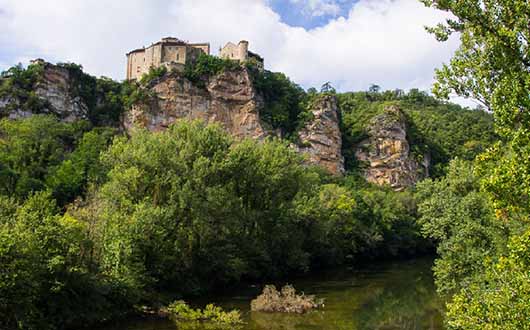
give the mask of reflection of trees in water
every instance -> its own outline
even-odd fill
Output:
[[[303,314],[272,313],[256,312],[252,312],[250,315],[250,325],[249,329],[258,330],[288,330],[311,329],[324,329],[322,325],[332,323],[325,311],[314,310]],[[332,327],[328,328],[340,330],[340,328]]]
[[[442,330],[442,316],[443,305],[436,295],[430,272],[430,263],[424,264],[400,265],[396,268],[392,267],[372,278],[366,279],[367,282],[356,288],[345,287],[341,290],[338,286],[328,293],[328,305],[323,309],[300,315],[282,314],[250,313],[250,323],[246,329],[259,330],[384,330]]]
[[[411,280],[397,282],[397,284],[393,284],[389,281],[384,289],[363,304],[356,312],[354,318],[358,320],[358,329],[393,330],[437,330],[441,329],[443,307],[435,292],[431,277],[417,272],[408,272],[400,276],[410,276]]]
[[[250,302],[233,299],[226,301],[225,308],[242,308],[246,323],[238,330],[442,330],[443,303],[436,296],[430,270],[431,260],[424,261],[401,262],[372,269],[354,274],[350,272],[334,272],[330,275],[320,279],[312,278],[305,282],[294,283],[308,292],[326,298],[325,308],[302,314],[295,314],[250,312],[244,307]],[[196,323],[180,323],[175,327],[161,326],[163,327],[147,326],[133,329],[150,330],[156,329],[201,330],[222,330],[227,329],[215,324],[195,322]]]
[[[244,330],[243,325],[223,325],[212,322],[189,321],[183,322],[176,322],[176,329],[181,330]]]

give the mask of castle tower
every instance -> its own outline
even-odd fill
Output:
[[[238,59],[241,61],[246,61],[248,57],[248,54],[249,42],[245,40],[241,40],[238,44],[238,54],[239,52]]]

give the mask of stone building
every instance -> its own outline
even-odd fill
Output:
[[[220,57],[226,59],[236,60],[242,62],[248,61],[253,58],[259,66],[263,68],[264,61],[262,57],[255,53],[249,51],[249,42],[242,39],[237,45],[229,41],[225,46],[220,49]]]
[[[210,54],[210,43],[188,43],[173,37],[166,37],[146,48],[137,49],[127,53],[127,72],[126,76],[127,80],[138,79],[148,72],[151,67],[159,67],[164,65],[170,68],[182,69],[186,63],[192,61],[202,53]]]

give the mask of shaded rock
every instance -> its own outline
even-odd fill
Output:
[[[312,105],[311,110],[313,117],[299,132],[299,145],[294,147],[299,151],[308,155],[310,163],[319,165],[326,169],[331,173],[336,175],[340,175],[344,173],[344,159],[341,152],[342,144],[342,137],[339,124],[339,115],[336,97],[331,95],[325,95],[318,98]]]
[[[356,148],[355,155],[357,160],[366,164],[366,167],[362,170],[367,181],[380,185],[388,185],[398,191],[414,185],[422,179],[428,176],[428,171],[430,164],[430,159],[429,155],[423,155],[423,160],[421,163],[412,156],[409,144],[407,140],[406,119],[404,114],[397,106],[391,106],[386,108],[384,112],[372,119],[368,133],[369,137],[361,142]]]
[[[184,77],[182,73],[172,72],[151,83],[148,87],[153,96],[146,102],[135,106],[124,116],[124,127],[129,130],[136,126],[144,127],[152,131],[163,130],[178,119],[201,119],[209,123],[220,123],[229,133],[238,138],[248,137],[258,139],[262,139],[268,135],[260,122],[259,109],[263,103],[262,99],[257,94],[248,71],[242,67],[235,70],[227,70],[217,76],[210,78],[205,87],[196,86]]]

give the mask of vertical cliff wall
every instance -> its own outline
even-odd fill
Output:
[[[88,108],[81,98],[75,92],[75,78],[71,76],[70,71],[66,68],[48,63],[42,62],[37,63],[42,69],[31,87],[31,91],[21,90],[18,91],[14,90],[11,94],[0,97],[0,117],[7,117],[13,119],[21,118],[30,116],[35,113],[52,114],[65,121],[70,122],[88,117]],[[35,102],[28,102],[28,97],[36,96]],[[13,89],[18,88],[14,86]]]
[[[145,103],[134,106],[124,117],[124,126],[129,129],[136,125],[154,131],[163,130],[178,119],[201,119],[210,123],[219,123],[234,136],[240,138],[248,137],[257,139],[261,139],[268,135],[259,119],[259,109],[263,103],[261,97],[257,94],[247,69],[242,67],[234,70],[227,70],[216,76],[210,78],[204,87],[195,85],[184,77],[182,73],[174,72],[167,74],[153,82],[146,88],[153,94]]]
[[[339,175],[344,173],[344,159],[341,152],[342,144],[342,137],[339,124],[339,113],[336,96],[331,95],[324,95],[315,100],[312,105],[310,110],[313,118],[307,122],[305,126],[298,132],[300,142],[297,148],[299,151],[308,155],[310,163],[322,166],[332,174]]]
[[[407,138],[406,119],[404,114],[397,106],[390,106],[385,109],[383,113],[372,119],[368,133],[369,137],[360,143],[356,148],[355,154],[358,161],[364,166],[363,171],[365,178],[370,182],[380,185],[388,185],[396,190],[402,190],[407,187],[415,185],[418,181],[428,176],[429,160],[429,155],[424,155],[421,164],[414,158],[410,151],[410,147]]]

